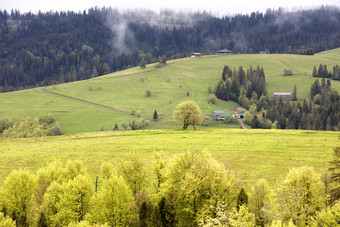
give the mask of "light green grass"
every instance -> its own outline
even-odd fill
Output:
[[[161,121],[173,121],[172,112],[180,102],[190,99],[197,102],[205,116],[210,116],[213,110],[223,110],[229,113],[231,108],[238,108],[238,104],[234,102],[226,102],[219,99],[216,105],[208,104],[208,86],[214,87],[221,78],[223,66],[227,65],[237,69],[240,65],[247,69],[251,64],[254,68],[258,65],[263,67],[265,71],[268,94],[272,96],[273,92],[292,92],[295,84],[297,88],[297,96],[301,99],[308,97],[310,92],[310,86],[316,80],[311,76],[314,65],[318,67],[319,63],[326,64],[330,67],[340,63],[340,48],[310,56],[269,54],[271,55],[253,55],[205,56],[197,58],[188,58],[171,61],[164,67],[158,67],[158,63],[149,65],[144,69],[137,67],[88,80],[62,84],[43,88],[46,90],[119,109],[128,113],[132,110],[140,110],[143,118],[152,119],[153,111],[157,111]],[[0,94],[0,118],[11,117],[34,117],[42,113],[52,113],[60,123],[63,130],[67,133],[89,132],[99,130],[103,127],[107,130],[113,125],[122,121],[127,121],[133,117],[99,107],[42,93],[36,89],[23,91]],[[332,81],[332,88],[340,91],[340,81]],[[283,76],[284,68],[292,70],[294,76]],[[150,129],[168,128],[165,125],[151,124]],[[151,97],[146,97],[146,90],[151,90]],[[88,91],[91,86],[93,91]],[[169,129],[174,127],[169,125]]]
[[[4,138],[0,139],[0,186],[11,170],[24,169],[35,172],[52,160],[58,159],[65,162],[69,159],[82,161],[93,179],[99,174],[100,166],[103,162],[109,162],[117,167],[122,160],[126,160],[132,152],[136,152],[146,163],[150,172],[154,153],[162,151],[166,159],[169,160],[176,155],[189,150],[196,151],[201,151],[205,150],[211,153],[212,157],[216,159],[221,163],[225,163],[238,173],[240,178],[246,185],[250,185],[260,178],[266,178],[273,187],[276,182],[286,175],[291,168],[306,165],[314,167],[317,172],[321,173],[327,169],[332,156],[333,147],[340,146],[339,132],[284,130],[252,130],[230,129],[216,129],[212,130],[154,130],[119,132],[102,132],[41,138],[9,139]]]

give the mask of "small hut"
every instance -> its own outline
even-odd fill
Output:
[[[216,52],[216,55],[229,55],[233,54],[233,52],[229,50],[225,49],[221,50],[220,50]]]

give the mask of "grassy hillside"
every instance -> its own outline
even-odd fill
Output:
[[[155,109],[160,116],[160,121],[166,122],[173,121],[171,115],[177,104],[184,100],[193,99],[199,104],[203,112],[208,117],[213,110],[224,110],[232,114],[230,109],[238,107],[238,104],[219,100],[216,105],[208,104],[208,94],[207,90],[209,86],[214,87],[221,77],[223,66],[227,64],[236,68],[241,65],[246,68],[259,65],[265,69],[267,89],[270,96],[274,92],[291,92],[296,83],[298,92],[298,98],[302,99],[309,95],[311,85],[315,80],[312,75],[313,65],[326,64],[330,67],[340,63],[340,48],[311,56],[291,55],[241,55],[219,56],[205,56],[198,58],[188,58],[169,61],[165,67],[161,67],[157,64],[147,65],[146,69],[134,68],[87,80],[47,87],[42,89],[44,90],[68,96],[68,98],[45,93],[38,89],[0,94],[0,118],[8,117],[14,118],[34,117],[42,113],[52,113],[60,123],[61,127],[67,134],[96,131],[103,129],[108,130],[116,123],[134,118],[128,114],[133,110],[140,110],[143,118],[151,119]],[[178,128],[178,126],[166,124],[154,123],[148,128]],[[293,70],[293,76],[283,76],[284,68]],[[340,81],[332,81],[332,87],[340,91]],[[151,97],[146,97],[146,90],[151,90]],[[94,104],[106,105],[106,107],[93,105]],[[115,111],[109,108],[114,108],[122,112]],[[78,98],[75,101],[69,98]]]
[[[314,167],[316,171],[321,173],[327,169],[332,156],[333,147],[340,146],[339,136],[338,132],[284,130],[252,130],[230,129],[216,129],[212,130],[154,130],[119,132],[101,132],[53,137],[17,139],[0,138],[0,185],[11,171],[17,169],[25,169],[33,172],[55,159],[65,162],[69,159],[82,161],[93,179],[99,174],[100,166],[103,162],[110,162],[116,167],[134,151],[143,158],[147,165],[150,172],[153,159],[153,154],[162,151],[167,161],[177,154],[188,150],[199,151],[206,150],[221,163],[225,163],[238,173],[243,182],[250,184],[260,178],[265,178],[273,185],[288,173],[290,168],[306,165]]]

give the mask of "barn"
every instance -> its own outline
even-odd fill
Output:
[[[274,95],[274,99],[277,100],[281,100],[279,99],[286,100],[291,100],[291,93],[289,92],[275,92]]]

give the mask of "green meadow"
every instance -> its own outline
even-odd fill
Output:
[[[40,114],[47,113],[52,113],[60,124],[63,131],[67,134],[98,131],[102,129],[109,130],[115,123],[119,124],[123,121],[128,121],[135,117],[128,114],[133,110],[139,110],[143,118],[151,120],[155,109],[160,117],[159,121],[151,124],[147,129],[172,129],[181,127],[168,124],[173,121],[172,113],[178,103],[188,99],[197,101],[207,119],[213,110],[223,110],[228,113],[233,113],[232,110],[240,106],[236,103],[218,100],[217,104],[208,103],[208,86],[214,87],[221,78],[223,66],[227,65],[237,69],[240,65],[245,68],[254,67],[258,65],[263,67],[265,71],[268,94],[272,96],[273,92],[292,92],[295,84],[297,86],[298,98],[302,99],[309,96],[310,86],[316,80],[311,75],[314,64],[317,68],[320,63],[325,64],[331,67],[340,63],[340,49],[335,49],[310,56],[273,54],[263,55],[258,54],[250,55],[238,54],[226,56],[206,56],[195,58],[187,58],[168,61],[166,66],[160,67],[158,63],[149,65],[144,69],[137,67],[87,80],[28,90],[0,94],[0,118],[20,118],[35,117]],[[340,81],[332,81],[332,87],[340,92]],[[294,76],[283,76],[284,68],[292,70]],[[47,91],[69,96],[67,98],[42,92]],[[151,90],[151,97],[146,97],[146,90]],[[212,125],[213,128],[225,127],[222,125]],[[113,108],[123,112],[118,112],[108,108]],[[107,108],[93,104],[105,105]],[[236,125],[227,127],[240,127]]]
[[[158,152],[163,152],[165,160],[171,160],[175,155],[187,151],[207,151],[214,158],[237,172],[238,176],[247,187],[260,178],[265,178],[274,187],[277,181],[282,179],[292,167],[313,166],[317,172],[322,174],[328,167],[328,163],[332,158],[333,147],[340,146],[339,132],[285,130],[253,130],[231,129],[204,129],[195,131],[191,130],[149,130],[114,132],[100,132],[52,137],[14,139],[0,138],[0,186],[11,170],[24,169],[34,173],[49,162],[58,159],[65,163],[69,159],[82,161],[93,179],[99,175],[100,167],[103,162],[108,162],[118,167],[121,161],[127,160],[135,151],[144,161],[151,177],[151,166],[153,162],[153,155]]]

